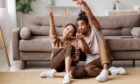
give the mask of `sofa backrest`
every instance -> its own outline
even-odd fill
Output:
[[[128,15],[126,16],[103,16],[97,17],[97,18],[101,25],[103,33],[106,36],[119,36],[123,35],[124,37],[124,35],[129,36],[131,35],[130,32],[133,27],[140,27],[140,15]],[[24,14],[22,15],[21,24],[21,28],[24,27],[30,28],[30,31],[31,29],[33,35],[47,35],[48,37],[49,33],[49,28],[50,30],[49,21],[49,17],[47,16],[35,16]],[[55,16],[55,24],[58,35],[62,35],[62,32],[65,27],[66,24],[71,23],[75,24],[76,22],[76,16],[70,16],[66,17],[62,16]]]
[[[33,35],[47,35],[48,37],[49,33],[50,26],[49,21],[49,17],[47,16],[35,16],[24,14],[22,16],[21,25],[20,23],[21,28],[24,27],[26,27],[30,29]],[[55,16],[54,18],[55,20],[55,24],[57,32],[58,35],[62,35],[62,32],[65,27],[66,24],[71,23],[75,24],[76,22],[76,17],[65,17],[61,16],[63,17],[59,16]]]
[[[105,16],[97,17],[98,21],[99,21],[102,28],[102,30],[104,34],[104,35],[109,36],[125,36],[123,35],[128,36],[132,35],[131,34],[130,32],[133,27],[140,27],[140,15],[136,14],[132,15],[122,16]]]

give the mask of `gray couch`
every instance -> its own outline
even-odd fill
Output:
[[[25,65],[27,61],[48,61],[50,60],[51,50],[52,49],[51,46],[49,38],[49,18],[46,16],[34,16],[28,15],[24,14],[26,15],[22,15],[22,19],[20,28],[17,28],[13,29],[12,34],[12,44],[13,56],[14,60],[22,60],[23,64]],[[136,38],[131,35],[131,30],[135,27],[140,27],[140,16],[138,15],[131,15],[127,16],[105,16],[97,17],[101,25],[104,36],[108,43],[113,56],[114,60],[133,60],[133,65],[135,62],[135,60],[139,60],[140,58],[140,38]],[[59,36],[60,35],[61,36],[65,25],[70,22],[71,23],[76,23],[76,17],[65,17],[55,16],[55,20],[56,28]],[[23,27],[29,28],[30,32],[31,30],[31,34],[30,38],[26,39],[22,39],[22,37],[20,33],[24,34],[25,33],[26,35],[26,32],[22,33],[21,31]]]

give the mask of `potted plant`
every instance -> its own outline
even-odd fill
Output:
[[[36,1],[34,0],[16,0],[16,8],[17,12],[20,12],[25,14],[29,14],[32,10],[32,9],[31,5],[33,1]]]
[[[31,4],[32,6],[32,2],[36,1],[34,0],[16,0],[16,4],[17,16],[17,25],[20,26],[20,22],[22,18],[22,16],[21,18],[22,14],[28,14],[33,11]]]

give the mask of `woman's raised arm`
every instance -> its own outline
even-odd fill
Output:
[[[50,19],[50,27],[49,36],[51,39],[52,43],[52,47],[54,47],[54,43],[56,42],[57,38],[57,32],[56,32],[54,18],[53,13],[51,9],[48,10],[48,15]]]

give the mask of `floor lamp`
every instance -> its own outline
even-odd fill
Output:
[[[0,25],[0,42],[2,46],[3,53],[6,59],[6,61],[9,67],[11,66],[10,63],[10,62],[7,50],[4,37],[3,34],[1,26],[2,27],[1,25],[3,24],[2,20],[3,20],[3,10],[6,10],[5,1],[7,0],[0,0],[0,15],[2,18],[0,18],[1,19],[2,19]]]

